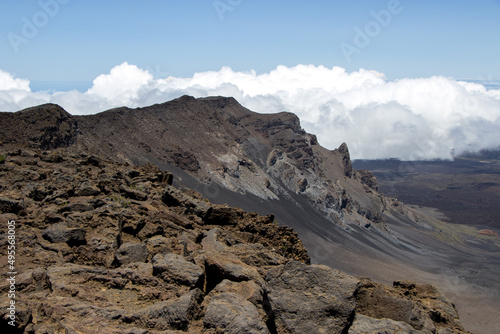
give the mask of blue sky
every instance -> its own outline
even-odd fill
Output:
[[[32,87],[42,81],[45,88],[61,89],[65,84],[76,87],[82,82],[90,87],[93,79],[125,61],[147,70],[157,78],[170,76],[189,77],[198,72],[219,69],[226,65],[237,71],[255,70],[259,73],[269,72],[279,65],[292,66],[306,64],[344,67],[348,72],[363,68],[383,72],[389,79],[425,77],[440,75],[463,79],[500,80],[500,0],[470,0],[330,1],[279,0],[275,1],[251,0],[183,0],[173,1],[145,0],[141,1],[121,0],[59,0],[21,1],[3,0],[0,5],[0,68],[16,77],[30,79]],[[368,43],[347,59],[340,46],[344,43],[354,46],[357,32],[365,32],[368,27],[374,29]],[[373,13],[389,10],[389,5],[398,9],[384,26],[376,22]],[[40,25],[34,36],[22,34],[26,21]],[[26,39],[15,47],[12,42],[13,34]]]
[[[263,0],[0,0],[0,111],[14,111],[45,103],[57,103],[73,114],[90,114],[121,106],[140,107],[164,102],[186,94],[198,97],[218,95],[235,97],[244,107],[263,113],[289,111],[298,115],[305,130],[316,135],[323,146],[332,149],[347,141],[352,158],[451,159],[452,153],[500,148],[500,0],[347,0],[341,1]]]

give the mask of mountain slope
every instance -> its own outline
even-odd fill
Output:
[[[192,190],[172,187],[172,175],[152,165],[137,167],[104,160],[95,156],[72,152],[71,148],[47,152],[17,146],[3,151],[9,154],[0,166],[0,219],[15,227],[15,261],[1,256],[0,268],[4,274],[15,268],[14,290],[10,280],[0,284],[1,305],[13,305],[14,312],[6,307],[0,308],[0,332],[5,333],[141,333],[145,334],[164,333],[344,333],[357,334],[375,331],[430,333],[464,333],[454,306],[432,286],[403,281],[386,286],[364,278],[358,278],[325,266],[308,265],[309,258],[296,233],[287,227],[276,225],[273,215],[261,216],[235,208],[211,203]],[[0,252],[5,255],[11,248],[10,238],[4,233],[0,239]]]
[[[292,198],[293,194],[300,194],[335,223],[346,226],[350,224],[364,225],[377,224],[381,228],[385,228],[379,213],[384,205],[375,190],[376,184],[370,174],[355,172],[350,164],[349,153],[345,144],[335,151],[326,150],[318,144],[315,136],[305,133],[301,128],[298,118],[291,113],[268,114],[257,114],[244,108],[231,98],[214,98],[196,99],[187,96],[163,104],[133,110],[126,108],[115,109],[96,115],[78,118],[79,130],[82,134],[78,143],[85,148],[111,158],[138,164],[154,161],[170,164],[190,173],[203,182],[214,182],[229,190],[244,194],[251,194],[263,199]],[[119,149],[113,148],[118,142]]]
[[[369,172],[353,170],[346,144],[333,151],[321,147],[314,136],[303,131],[297,116],[285,112],[277,114],[257,114],[243,107],[233,98],[216,97],[199,99],[186,96],[172,101],[144,108],[131,109],[124,107],[89,116],[72,116],[62,113],[54,105],[42,106],[38,108],[58,111],[53,124],[63,124],[66,119],[76,126],[76,135],[72,135],[70,141],[62,141],[61,146],[76,152],[88,152],[116,161],[139,165],[149,162],[173,173],[177,184],[191,187],[214,203],[227,204],[265,215],[274,214],[279,224],[293,227],[298,233],[314,263],[325,264],[352,274],[369,276],[383,282],[409,278],[436,283],[446,293],[455,298],[460,310],[470,314],[471,322],[481,314],[490,314],[489,308],[500,309],[498,305],[493,305],[500,289],[497,278],[500,274],[499,242],[493,237],[475,235],[473,231],[464,231],[451,228],[420,209],[406,206],[395,199],[377,193],[377,181]],[[54,125],[17,133],[16,138],[29,138],[24,142],[35,147],[41,147],[38,141],[29,139],[39,137],[39,133],[52,133]],[[17,114],[1,115],[5,120]]]

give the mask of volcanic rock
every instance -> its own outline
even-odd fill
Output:
[[[203,277],[204,273],[203,269],[193,263],[188,261],[183,256],[172,253],[162,256],[164,255],[157,254],[153,259],[153,275],[160,276],[166,281],[178,282],[180,284],[185,284],[191,286],[197,285]]]
[[[45,230],[42,234],[43,238],[53,243],[57,243],[62,242],[66,243],[70,246],[75,246],[82,245],[86,244],[86,231],[82,229],[78,228],[69,228],[64,224],[53,224]]]
[[[291,261],[284,265],[269,271],[266,277],[266,289],[278,332],[313,333],[344,333],[352,323],[355,307],[354,292],[359,281],[355,278],[327,267],[314,265],[308,266],[298,262]]]
[[[343,162],[348,153],[346,146],[333,152],[320,147],[314,137],[302,131],[297,116],[287,113],[259,116],[242,107],[233,99],[217,98],[199,99],[184,97],[168,103],[135,110],[120,108],[90,117],[72,117],[53,104],[11,114],[1,114],[2,151],[9,157],[0,167],[0,218],[16,221],[17,319],[12,329],[7,308],[0,308],[0,331],[26,333],[222,333],[346,333],[350,331],[403,329],[431,333],[446,331],[463,332],[455,307],[432,286],[399,281],[391,287],[320,265],[310,265],[311,259],[296,231],[283,220],[278,224],[273,214],[263,215],[216,203],[172,180],[171,174],[151,165],[157,161],[165,170],[166,162],[186,180],[194,176],[226,186],[237,194],[249,194],[261,200],[306,196],[311,206],[301,206],[301,201],[292,202],[294,207],[314,215],[319,212],[330,216],[330,224],[361,226],[369,222],[377,226],[377,233],[384,233],[384,222],[376,217],[382,207],[391,212],[391,202],[382,200],[376,192],[369,193],[354,171],[348,176],[349,165]],[[0,303],[7,305],[10,286],[6,280],[0,287]],[[7,254],[9,243],[6,233],[0,240],[0,253]],[[5,260],[0,267],[5,276],[10,270]],[[185,134],[198,135],[197,140],[185,141]],[[312,218],[305,225],[317,228]],[[25,134],[13,130],[25,127]],[[29,146],[31,154],[21,154]]]
[[[139,262],[145,262],[148,256],[147,248],[145,244],[139,243],[127,242],[120,246],[116,253],[116,258],[117,262],[121,265],[125,265],[130,263]]]

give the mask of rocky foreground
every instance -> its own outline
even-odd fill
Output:
[[[262,216],[226,206],[213,204],[194,191],[173,187],[172,175],[150,164],[138,167],[103,160],[95,156],[72,153],[63,149],[49,151],[3,148],[0,166],[0,222],[7,232],[7,221],[16,221],[16,312],[15,327],[9,326],[8,293],[11,285],[5,280],[9,271],[7,260],[8,234],[2,232],[0,242],[2,283],[1,287],[0,333],[342,333],[464,333],[454,306],[433,286],[402,281],[386,286],[364,278],[355,277],[322,265],[310,265],[307,251],[291,228],[278,225],[272,215]]]

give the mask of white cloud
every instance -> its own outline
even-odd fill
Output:
[[[30,91],[29,84],[29,80],[15,78],[10,74],[1,70],[0,71],[0,91],[9,90],[17,90]]]
[[[93,81],[93,85],[88,92],[89,95],[96,95],[104,99],[118,101],[126,103],[139,97],[142,89],[148,86],[153,80],[153,76],[147,71],[141,69],[134,65],[129,65],[126,61],[124,63],[112,69],[109,74],[104,74],[100,75]]]
[[[34,93],[29,90],[29,80],[17,79],[8,73],[0,71],[0,110],[14,111],[33,105],[50,102],[59,104],[72,114],[90,114],[119,106],[139,107],[167,101],[185,94],[197,97],[216,95],[232,96],[249,109],[264,113],[291,111],[299,116],[306,131],[317,134],[321,144],[332,149],[344,141],[348,143],[353,158],[386,158],[419,159],[450,158],[452,149],[459,153],[465,150],[475,150],[500,147],[500,90],[487,90],[484,85],[442,77],[436,77],[388,81],[382,73],[362,69],[349,73],[340,67],[327,68],[322,66],[300,65],[293,67],[279,66],[269,73],[259,74],[253,71],[245,72],[236,72],[226,66],[220,70],[196,73],[190,78],[169,77],[155,80],[149,72],[134,65],[124,63],[95,78],[91,89],[84,93],[78,92]]]

